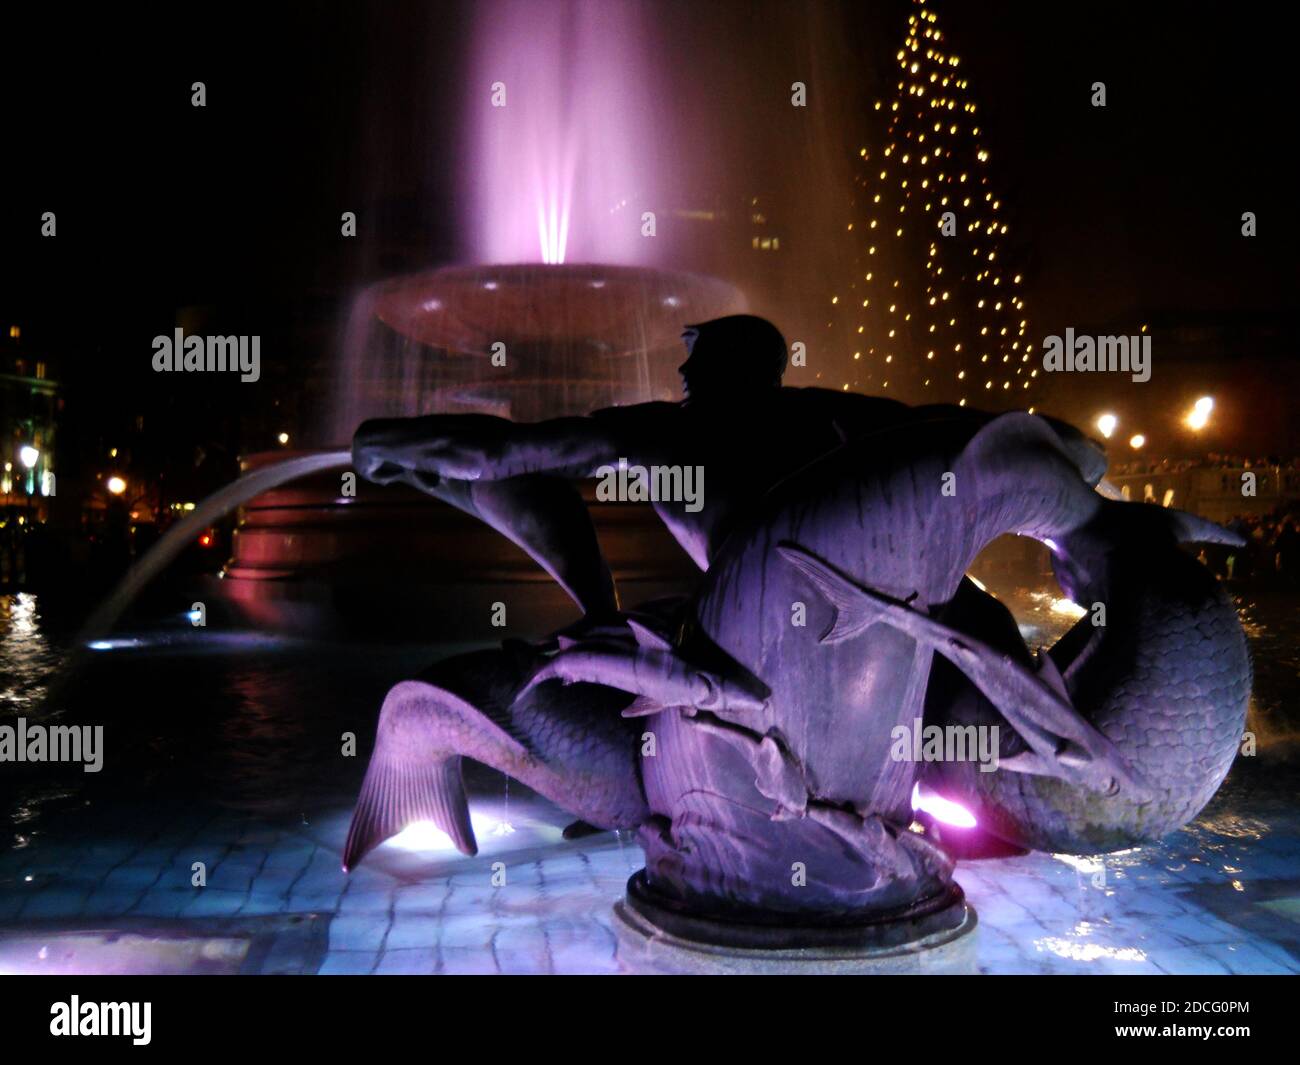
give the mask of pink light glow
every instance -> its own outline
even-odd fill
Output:
[[[472,255],[478,262],[604,262],[649,266],[651,241],[641,235],[641,213],[654,209],[651,185],[657,148],[655,94],[650,59],[654,25],[642,0],[482,0],[474,5],[474,45],[466,111],[468,147],[464,177],[474,231],[471,235]]]
[[[928,789],[923,790],[918,782],[913,789],[911,802],[913,810],[921,810],[941,823],[962,828],[974,828],[977,822],[973,814],[960,804],[947,799]]]
[[[570,207],[571,183],[565,183],[560,189],[539,190],[536,198],[539,242],[543,264],[560,264],[564,262],[567,247]]]

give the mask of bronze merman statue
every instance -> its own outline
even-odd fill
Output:
[[[1194,517],[1150,505],[1108,502],[1094,490],[1106,468],[1101,450],[1069,425],[1039,416],[902,403],[826,390],[781,388],[785,341],[765,320],[738,315],[687,329],[683,402],[642,404],[526,425],[475,414],[366,422],[354,438],[354,467],[373,481],[405,480],[480,515],[539,559],[588,613],[584,622],[546,640],[454,657],[392,688],[381,712],[377,740],[344,853],[345,869],[413,820],[434,820],[468,854],[475,850],[459,763],[467,755],[519,779],[592,825],[637,830],[648,860],[637,891],[688,921],[696,917],[819,929],[893,923],[924,933],[961,920],[951,858],[926,835],[909,830],[917,780],[971,807],[985,831],[1014,845],[1091,852],[1156,838],[1195,817],[1225,776],[1243,724],[1251,677],[1244,638],[1228,598],[1177,541],[1231,541],[1231,535]],[[622,610],[570,480],[598,476],[619,464],[662,469],[704,470],[703,500],[657,498],[654,509],[703,572],[691,596]],[[1004,532],[1031,536],[1049,545],[1064,589],[1082,602],[1108,603],[1110,623],[1098,629],[1086,617],[1051,650],[1032,658],[1004,607],[963,576],[981,548]],[[996,769],[958,761],[919,766],[891,754],[891,736],[919,720],[1000,729]]]

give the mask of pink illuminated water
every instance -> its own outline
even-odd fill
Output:
[[[654,93],[649,54],[654,28],[643,0],[483,0],[475,6],[473,52],[466,113],[469,153],[464,171],[473,258],[482,263],[541,262],[593,262],[647,265],[652,241],[642,235],[643,212],[653,209],[656,145]]]

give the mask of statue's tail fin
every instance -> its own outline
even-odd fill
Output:
[[[497,738],[490,734],[496,727],[474,708],[454,694],[421,681],[406,681],[395,686],[389,693],[381,710],[376,743],[351,823],[343,855],[343,870],[351,870],[372,849],[416,821],[430,821],[449,835],[459,851],[469,856],[478,853],[461,773],[461,746],[469,747],[468,754]],[[518,746],[502,732],[499,740]]]
[[[372,758],[349,830],[343,857],[343,871],[350,871],[376,846],[415,822],[430,821],[450,836],[459,851],[472,856],[478,852],[461,775],[461,757],[451,756],[421,765],[380,757]]]
[[[778,554],[813,583],[834,610],[832,621],[820,637],[819,643],[834,644],[855,637],[874,624],[885,620],[885,609],[858,585],[847,578],[833,567],[798,544],[786,541],[776,545]]]
[[[381,709],[375,745],[344,849],[343,868],[353,869],[368,852],[412,823],[429,820],[449,835],[462,854],[478,853],[460,767],[465,756],[510,776],[588,822],[605,827],[634,827],[647,815],[636,765],[640,728],[625,721],[617,713],[629,698],[621,691],[586,684],[573,688],[551,685],[518,702],[511,700],[517,684],[510,681],[498,692],[474,680],[486,663],[480,657],[466,656],[439,665],[437,685],[426,680],[404,680],[390,690]],[[473,693],[474,703],[448,689],[453,686]]]

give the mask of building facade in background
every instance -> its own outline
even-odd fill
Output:
[[[60,403],[58,382],[51,377],[49,361],[42,353],[28,350],[23,344],[20,325],[9,325],[0,346],[0,450],[0,505],[6,517],[43,520],[47,501],[57,490],[55,467],[56,426]]]

